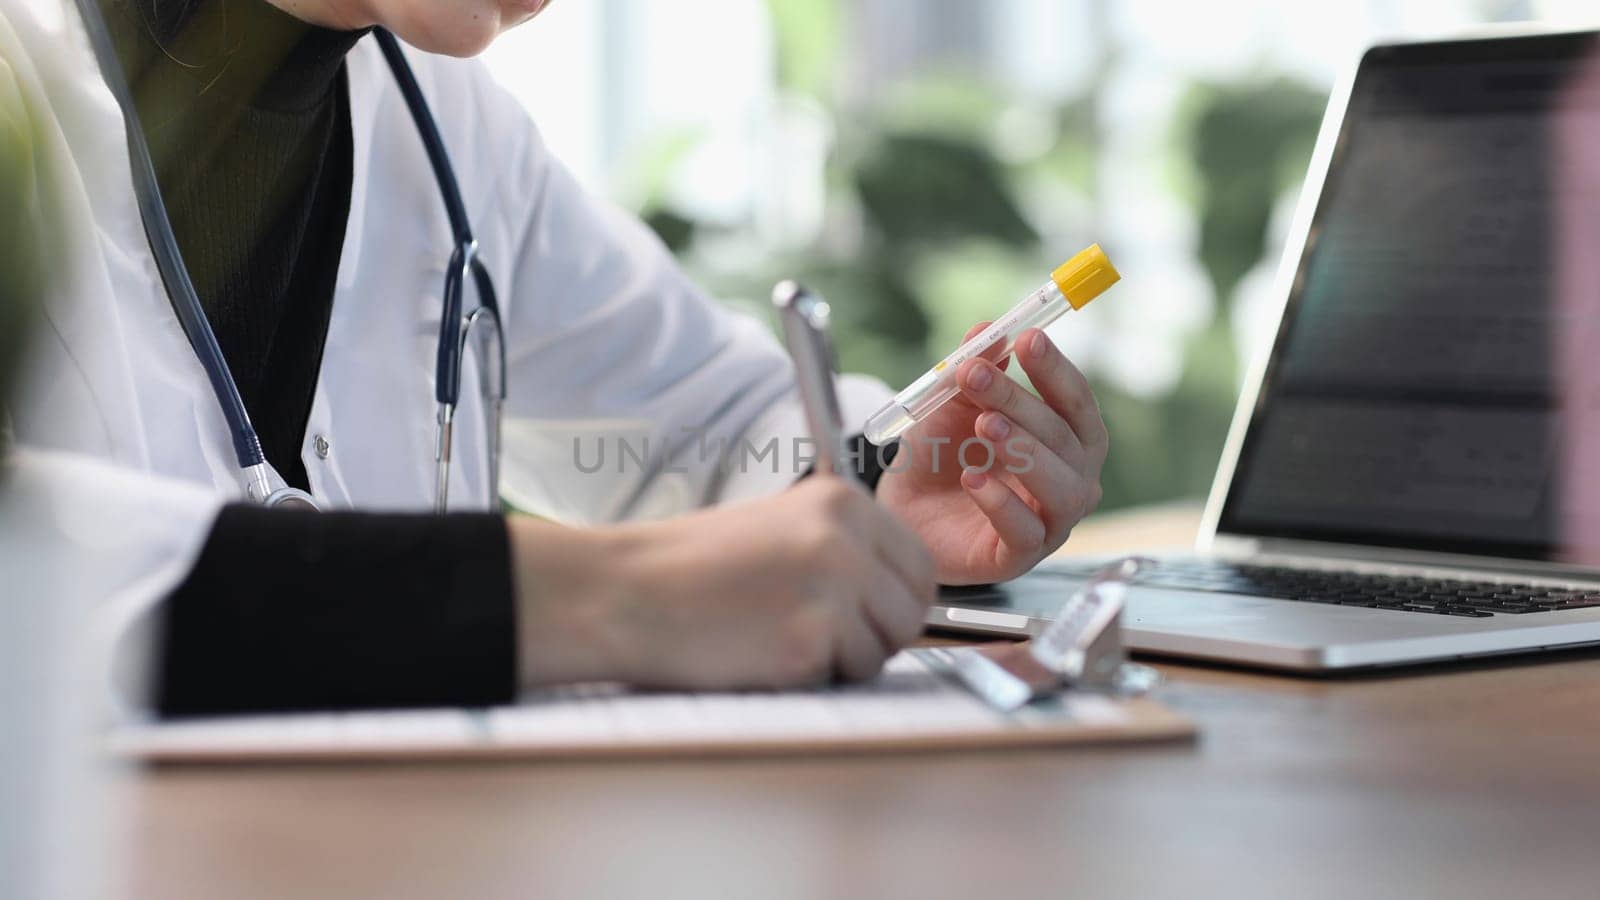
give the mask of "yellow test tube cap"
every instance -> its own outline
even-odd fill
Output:
[[[1074,309],[1080,309],[1094,299],[1119,280],[1121,276],[1098,244],[1093,244],[1070,259],[1052,272],[1052,279]]]

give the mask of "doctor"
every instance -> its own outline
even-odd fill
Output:
[[[988,582],[1018,576],[1055,549],[1096,502],[1108,438],[1086,380],[1041,331],[1023,336],[1017,354],[1039,397],[980,359],[960,370],[963,397],[908,434],[888,472],[868,460],[859,479],[803,478],[791,440],[804,432],[786,356],[760,325],[709,302],[640,223],[584,193],[546,149],[524,111],[467,58],[541,9],[543,0],[90,0],[115,56],[100,54],[72,3],[0,0],[1,96],[18,96],[32,121],[36,174],[64,247],[28,392],[12,409],[17,475],[57,486],[66,514],[95,519],[124,589],[112,602],[164,626],[156,668],[160,707],[171,713],[343,706],[504,703],[523,685],[594,679],[689,687],[801,684],[829,677],[866,678],[917,632],[936,583]],[[442,289],[458,240],[415,116],[372,27],[394,34],[443,141],[493,300],[469,289],[462,312],[493,306],[504,332],[504,443],[495,461],[497,347],[475,337],[464,344],[448,471],[440,481],[438,372]],[[242,475],[239,430],[192,322],[182,319],[174,271],[187,278],[260,446],[261,467]],[[858,423],[889,394],[879,383],[847,377],[842,386],[847,422]],[[964,469],[955,448],[977,436],[998,449],[993,464]],[[138,146],[146,147],[161,202],[140,207]],[[251,502],[304,490],[323,513]],[[181,271],[158,257],[162,215],[181,254]],[[778,462],[731,458],[777,439]],[[500,513],[501,494],[548,518]],[[597,472],[590,457],[609,438],[612,458]]]

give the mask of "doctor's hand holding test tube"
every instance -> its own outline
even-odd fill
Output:
[[[1097,244],[1057,268],[1046,283],[994,322],[975,324],[960,347],[902,392],[867,423],[867,439],[880,444],[898,437],[900,455],[878,485],[878,499],[926,543],[936,562],[936,578],[946,584],[997,582],[1021,575],[1062,544],[1074,525],[1097,505],[1101,496],[1099,477],[1108,449],[1108,434],[1091,389],[1083,375],[1041,329],[1055,319],[1088,303],[1121,278]],[[1038,394],[1031,393],[1003,372],[1013,351]]]

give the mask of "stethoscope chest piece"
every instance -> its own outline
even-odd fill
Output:
[[[304,491],[290,487],[284,487],[272,493],[263,503],[265,507],[292,511],[321,512],[320,508],[313,497]]]
[[[322,508],[308,492],[286,485],[274,487],[271,480],[270,470],[264,462],[245,469],[247,497],[254,503],[269,508],[319,512]]]

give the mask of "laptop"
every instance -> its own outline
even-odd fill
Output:
[[[1135,651],[1305,672],[1329,672],[1600,644],[1600,31],[1382,45],[1371,48],[1329,104],[1279,281],[1284,306],[1274,342],[1243,391],[1213,488],[1196,554],[1166,559],[1127,596],[1124,641]],[[1032,634],[1086,572],[1082,563],[1056,561],[1006,585],[947,590],[927,620],[935,628],[994,634]]]

